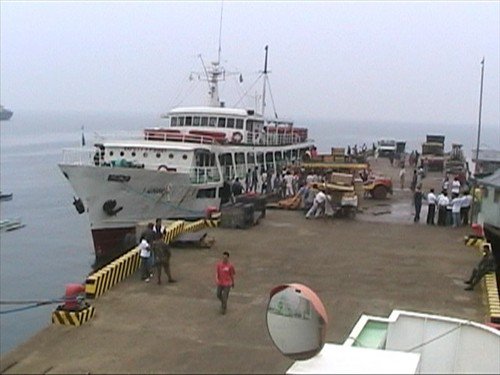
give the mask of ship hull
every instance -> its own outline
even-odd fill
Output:
[[[213,189],[214,197],[218,184],[210,184],[198,185],[191,182],[188,173],[166,172],[136,168],[107,167],[98,167],[90,165],[59,164],[60,169],[71,185],[83,205],[84,211],[88,214],[95,252],[97,260],[114,258],[136,245],[137,237],[136,228],[139,222],[152,221],[156,218],[169,219],[181,218],[186,219],[195,219],[205,216],[205,209],[209,206],[220,207],[220,198],[203,198],[197,197],[200,189]]]

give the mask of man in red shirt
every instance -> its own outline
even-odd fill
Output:
[[[223,253],[223,257],[222,261],[218,262],[216,266],[216,275],[217,293],[217,297],[221,302],[221,313],[225,314],[227,306],[227,302],[229,294],[230,289],[234,286],[234,280],[235,270],[233,266],[229,261],[229,254],[227,251]]]

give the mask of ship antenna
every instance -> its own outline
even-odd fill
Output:
[[[262,110],[261,108],[262,116],[266,115],[265,114],[265,108],[266,104],[265,97],[266,91],[267,71],[268,50],[268,45],[266,45],[265,48],[265,58],[263,75],[264,75],[263,81],[263,85],[262,104]]]
[[[266,45],[265,48],[265,58],[263,76],[263,84],[262,105],[262,115],[264,118],[265,114],[266,101],[265,97],[266,93],[266,83],[270,84],[269,85],[269,89],[273,107],[275,117],[278,118],[275,107],[274,98],[273,99],[270,83],[268,80],[268,72],[267,68],[268,60],[268,45]]]
[[[223,2],[222,0],[221,5],[220,19],[219,32],[219,38],[218,55],[218,62],[220,65],[221,49],[221,42],[222,26],[223,8]]]

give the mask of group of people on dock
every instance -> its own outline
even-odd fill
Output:
[[[169,283],[175,283],[176,281],[172,276],[170,268],[171,251],[169,245],[165,242],[166,228],[162,225],[162,221],[159,217],[154,223],[148,223],[146,229],[142,232],[139,243],[140,257],[141,262],[140,267],[141,279],[147,283],[154,276],[153,267],[157,275],[157,285],[162,283],[161,276],[163,268]],[[234,266],[229,261],[229,252],[224,250],[222,260],[216,264],[215,280],[216,282],[216,295],[221,303],[221,313],[225,315],[227,308],[227,303],[230,289],[234,288],[235,270]]]
[[[259,175],[259,167],[255,166],[254,170],[250,169],[246,173],[244,185],[237,176],[231,183],[227,183],[227,188],[231,200],[234,201],[236,197],[245,193],[255,193],[268,194],[275,193],[281,199],[292,197],[298,194],[301,188],[305,185],[310,185],[314,182],[326,182],[326,176],[319,174],[306,174],[304,171],[297,168],[286,167],[277,174],[272,170],[266,171],[264,168]],[[229,201],[229,199],[222,199],[223,203]]]
[[[146,228],[141,235],[139,244],[141,264],[141,279],[148,283],[153,275],[152,269],[156,267],[157,279],[157,283],[161,284],[161,279],[162,267],[167,276],[169,284],[177,281],[171,276],[170,265],[171,252],[168,244],[163,240],[166,233],[166,228],[162,225],[162,221],[159,217],[154,223],[148,223]]]
[[[429,225],[436,225],[435,217],[437,211],[437,225],[442,226],[447,226],[458,227],[464,225],[468,225],[469,221],[470,210],[472,202],[472,196],[468,187],[463,188],[457,176],[450,182],[447,176],[443,182],[442,191],[437,196],[432,188],[426,195],[422,191],[422,182],[415,183],[415,189],[412,188],[413,192],[413,201],[415,210],[414,223],[420,222],[420,214],[423,200],[427,201],[428,209],[426,223]],[[418,177],[415,178],[418,181]]]

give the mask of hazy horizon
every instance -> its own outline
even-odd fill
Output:
[[[269,46],[269,63],[272,97],[267,96],[267,115],[273,114],[272,99],[279,115],[287,118],[415,124],[459,124],[476,126],[478,122],[481,62],[485,57],[485,67],[482,118],[483,126],[500,130],[500,3],[496,1],[476,2],[325,2],[315,1],[237,2],[225,1],[223,5],[221,38],[222,62],[228,72],[241,72],[245,81],[239,86],[228,79],[220,95],[229,104],[251,86],[263,66],[265,44]],[[202,72],[200,53],[206,64],[217,59],[221,5],[219,1],[195,2],[119,2],[22,2],[0,1],[1,30],[0,86],[1,103],[10,109],[58,111],[123,112],[160,114],[168,111],[172,106],[199,103],[201,96],[195,96],[189,91],[206,92],[203,82],[188,81],[192,72]],[[258,95],[262,85],[250,89],[251,94]]]

